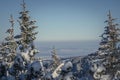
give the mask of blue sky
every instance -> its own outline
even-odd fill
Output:
[[[37,36],[37,41],[71,41],[90,40],[96,40],[100,39],[99,36],[100,35],[103,33],[104,27],[106,25],[104,22],[107,18],[107,14],[110,9],[113,16],[113,17],[118,18],[118,24],[120,21],[120,0],[25,0],[26,4],[27,4],[27,8],[30,12],[31,20],[35,20],[37,21],[36,24],[38,27],[39,28],[35,31],[39,31],[39,33]],[[17,14],[21,11],[21,7],[20,5],[22,2],[22,0],[0,0],[0,37],[2,41],[6,34],[5,33],[6,29],[10,27],[10,24],[8,20],[10,15],[12,14],[13,15],[15,20],[18,20],[19,14]],[[15,34],[17,34],[20,32],[19,27],[17,21],[15,21]]]

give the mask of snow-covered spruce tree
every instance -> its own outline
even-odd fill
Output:
[[[38,33],[34,31],[37,26],[34,26],[35,22],[36,21],[31,21],[30,18],[30,16],[28,16],[28,12],[30,12],[26,10],[26,5],[24,1],[24,0],[23,1],[22,8],[23,6],[23,8],[21,12],[20,11],[20,16],[18,21],[19,23],[21,32],[20,35],[17,35],[13,38],[15,38],[18,45],[19,50],[17,50],[17,53],[14,59],[13,63],[9,69],[9,71],[8,69],[10,75],[14,77],[15,79],[19,79],[21,80],[22,77],[23,79],[23,76],[33,76],[28,80],[31,80],[33,78],[39,78],[40,74],[39,74],[40,72],[40,70],[38,71],[37,69],[37,72],[39,72],[38,74],[33,74],[35,75],[29,74],[29,70],[31,70],[28,68],[32,68],[32,69],[31,73],[35,73],[36,69],[35,67],[34,70],[32,64],[36,62],[33,60],[32,59],[37,52],[38,54],[38,50],[34,48],[36,47],[34,46],[33,41],[37,38],[34,36]],[[36,64],[33,65],[37,66]],[[20,49],[20,53],[19,51]],[[25,78],[27,77],[24,77]]]
[[[7,58],[8,54],[10,56],[11,55],[15,55],[16,53],[17,44],[15,40],[14,39],[14,21],[12,15],[10,16],[10,20],[9,20],[11,24],[11,27],[5,32],[9,34],[8,35],[2,43],[1,48],[2,46],[1,50],[0,50],[4,57],[4,60],[6,56]]]
[[[120,42],[120,30],[117,26],[119,25],[113,22],[117,19],[113,18],[112,17],[111,13],[109,10],[108,18],[109,19],[104,22],[107,23],[107,26],[106,26],[103,34],[101,35],[102,39],[100,43],[100,47],[98,52],[99,52],[100,55],[103,55],[101,56],[97,56],[102,59],[103,59],[103,60],[100,65],[103,65],[104,66],[106,70],[105,69],[105,73],[110,75],[112,80],[115,76],[116,72],[120,70],[119,59],[120,55],[119,52],[119,48],[118,46]],[[103,73],[101,73],[101,76],[105,74]]]
[[[14,39],[14,21],[12,15],[10,16],[10,20],[9,20],[11,24],[11,27],[5,32],[9,34],[8,35],[5,39],[4,42],[3,41],[1,46],[0,53],[2,54],[1,58],[2,56],[2,60],[0,62],[0,80],[6,80],[7,78],[7,74],[8,76],[7,71],[8,70],[10,66],[9,65],[12,61],[13,63],[14,58],[16,54],[17,43],[16,42]]]
[[[117,47],[118,43],[119,41],[120,43],[120,36],[119,38],[120,34],[120,31],[119,33],[120,29],[116,27],[119,25],[113,22],[117,19],[113,18],[112,17],[112,16],[109,10],[108,18],[109,19],[105,21],[107,24],[107,26],[106,26],[103,34],[101,35],[102,39],[100,43],[100,46],[99,51],[101,51],[103,53],[108,53],[109,55],[112,54],[114,55],[118,53],[118,45]]]
[[[56,50],[54,46],[52,52],[51,50],[52,56],[53,64],[52,62],[53,69],[55,69],[59,66],[61,62],[59,61],[61,61],[59,57],[56,53]]]
[[[35,48],[33,42],[36,38],[35,36],[38,32],[33,31],[38,27],[36,26],[34,26],[34,25],[36,21],[34,21],[30,20],[30,16],[28,15],[29,11],[27,10],[26,9],[26,5],[24,1],[24,0],[23,1],[22,8],[23,6],[23,8],[21,12],[20,11],[20,16],[18,21],[20,26],[21,34],[19,35],[17,35],[14,37],[20,39],[18,40],[19,48],[21,52],[25,52],[26,50],[30,48],[30,49],[34,49]]]
[[[88,56],[89,61],[88,61],[90,65],[89,67],[90,69],[90,77],[91,75],[93,79],[94,77],[94,80],[99,80],[103,79],[110,80],[120,80],[118,79],[114,79],[116,73],[117,75],[120,70],[119,59],[120,61],[119,57],[120,57],[119,51],[119,47],[118,46],[120,42],[120,29],[118,28],[118,24],[115,23],[115,20],[117,19],[112,18],[111,12],[109,10],[109,14],[106,16],[108,16],[108,20],[105,21],[106,24],[107,22],[107,26],[105,26],[105,28],[103,29],[105,29],[103,34],[100,37],[102,38],[100,44],[100,46],[97,52]],[[87,71],[89,70],[88,68]]]

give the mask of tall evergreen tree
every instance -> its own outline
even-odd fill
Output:
[[[2,41],[2,46],[0,47],[2,47],[0,51],[2,51],[3,54],[6,55],[10,53],[15,54],[16,52],[17,44],[15,40],[14,39],[14,21],[12,15],[10,16],[10,20],[9,20],[11,24],[11,27],[5,32],[9,34],[8,35],[5,39],[3,43]]]
[[[110,10],[109,13],[107,16],[108,16],[108,20],[105,21],[106,24],[107,22],[107,26],[106,26],[103,34],[101,35],[102,39],[100,43],[100,47],[99,50],[103,52],[108,52],[112,54],[119,52],[118,51],[118,47],[117,46],[119,41],[120,43],[120,31],[119,33],[120,29],[116,27],[119,25],[113,22],[117,19],[113,18],[112,17]]]
[[[36,26],[34,26],[34,25],[36,21],[34,21],[30,20],[30,16],[28,15],[29,11],[27,10],[26,9],[26,5],[24,1],[25,0],[23,0],[22,9],[23,10],[19,13],[20,15],[18,22],[19,22],[21,33],[20,35],[15,36],[15,38],[19,38],[18,44],[19,42],[19,48],[21,52],[23,52],[27,49],[32,48],[30,49],[34,49],[33,41],[37,38],[35,36],[38,32],[33,31],[38,27]]]

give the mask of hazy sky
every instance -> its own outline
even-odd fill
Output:
[[[32,20],[37,20],[36,25],[39,26],[37,30],[39,33],[37,36],[37,41],[69,41],[74,40],[72,41],[85,40],[94,40],[99,39],[99,35],[101,35],[106,24],[104,22],[107,18],[107,14],[110,9],[113,16],[113,17],[118,18],[118,21],[116,22],[120,22],[120,0],[25,0],[26,4],[27,4],[27,8],[30,12],[30,15]],[[0,37],[2,41],[4,37],[6,29],[10,27],[10,24],[8,20],[11,13],[14,17],[16,21],[17,19],[18,21],[19,13],[21,10],[21,6],[22,0],[0,0]],[[14,22],[16,22],[15,27],[15,34],[17,34],[20,32],[19,27],[17,21]]]

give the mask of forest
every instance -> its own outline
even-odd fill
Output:
[[[17,21],[19,25],[20,33],[16,35],[14,35],[14,20],[13,15],[10,15],[10,17],[9,21],[11,25],[10,26],[6,31],[5,33],[7,34],[6,38],[0,43],[0,80],[120,80],[120,31],[119,24],[115,23],[116,18],[113,18],[111,12],[109,11],[107,15],[108,19],[105,21],[106,25],[102,34],[100,35],[101,39],[98,50],[94,51],[94,53],[91,53],[85,56],[80,56],[68,58],[62,58],[57,55],[57,51],[55,47],[53,47],[51,59],[49,60],[35,57],[36,54],[40,53],[40,52],[36,47],[34,43],[37,34],[36,30],[38,26],[35,25],[36,21],[31,19],[30,15],[29,17],[29,12],[26,8],[26,4],[23,0],[22,7],[22,11],[19,12],[19,18]]]

